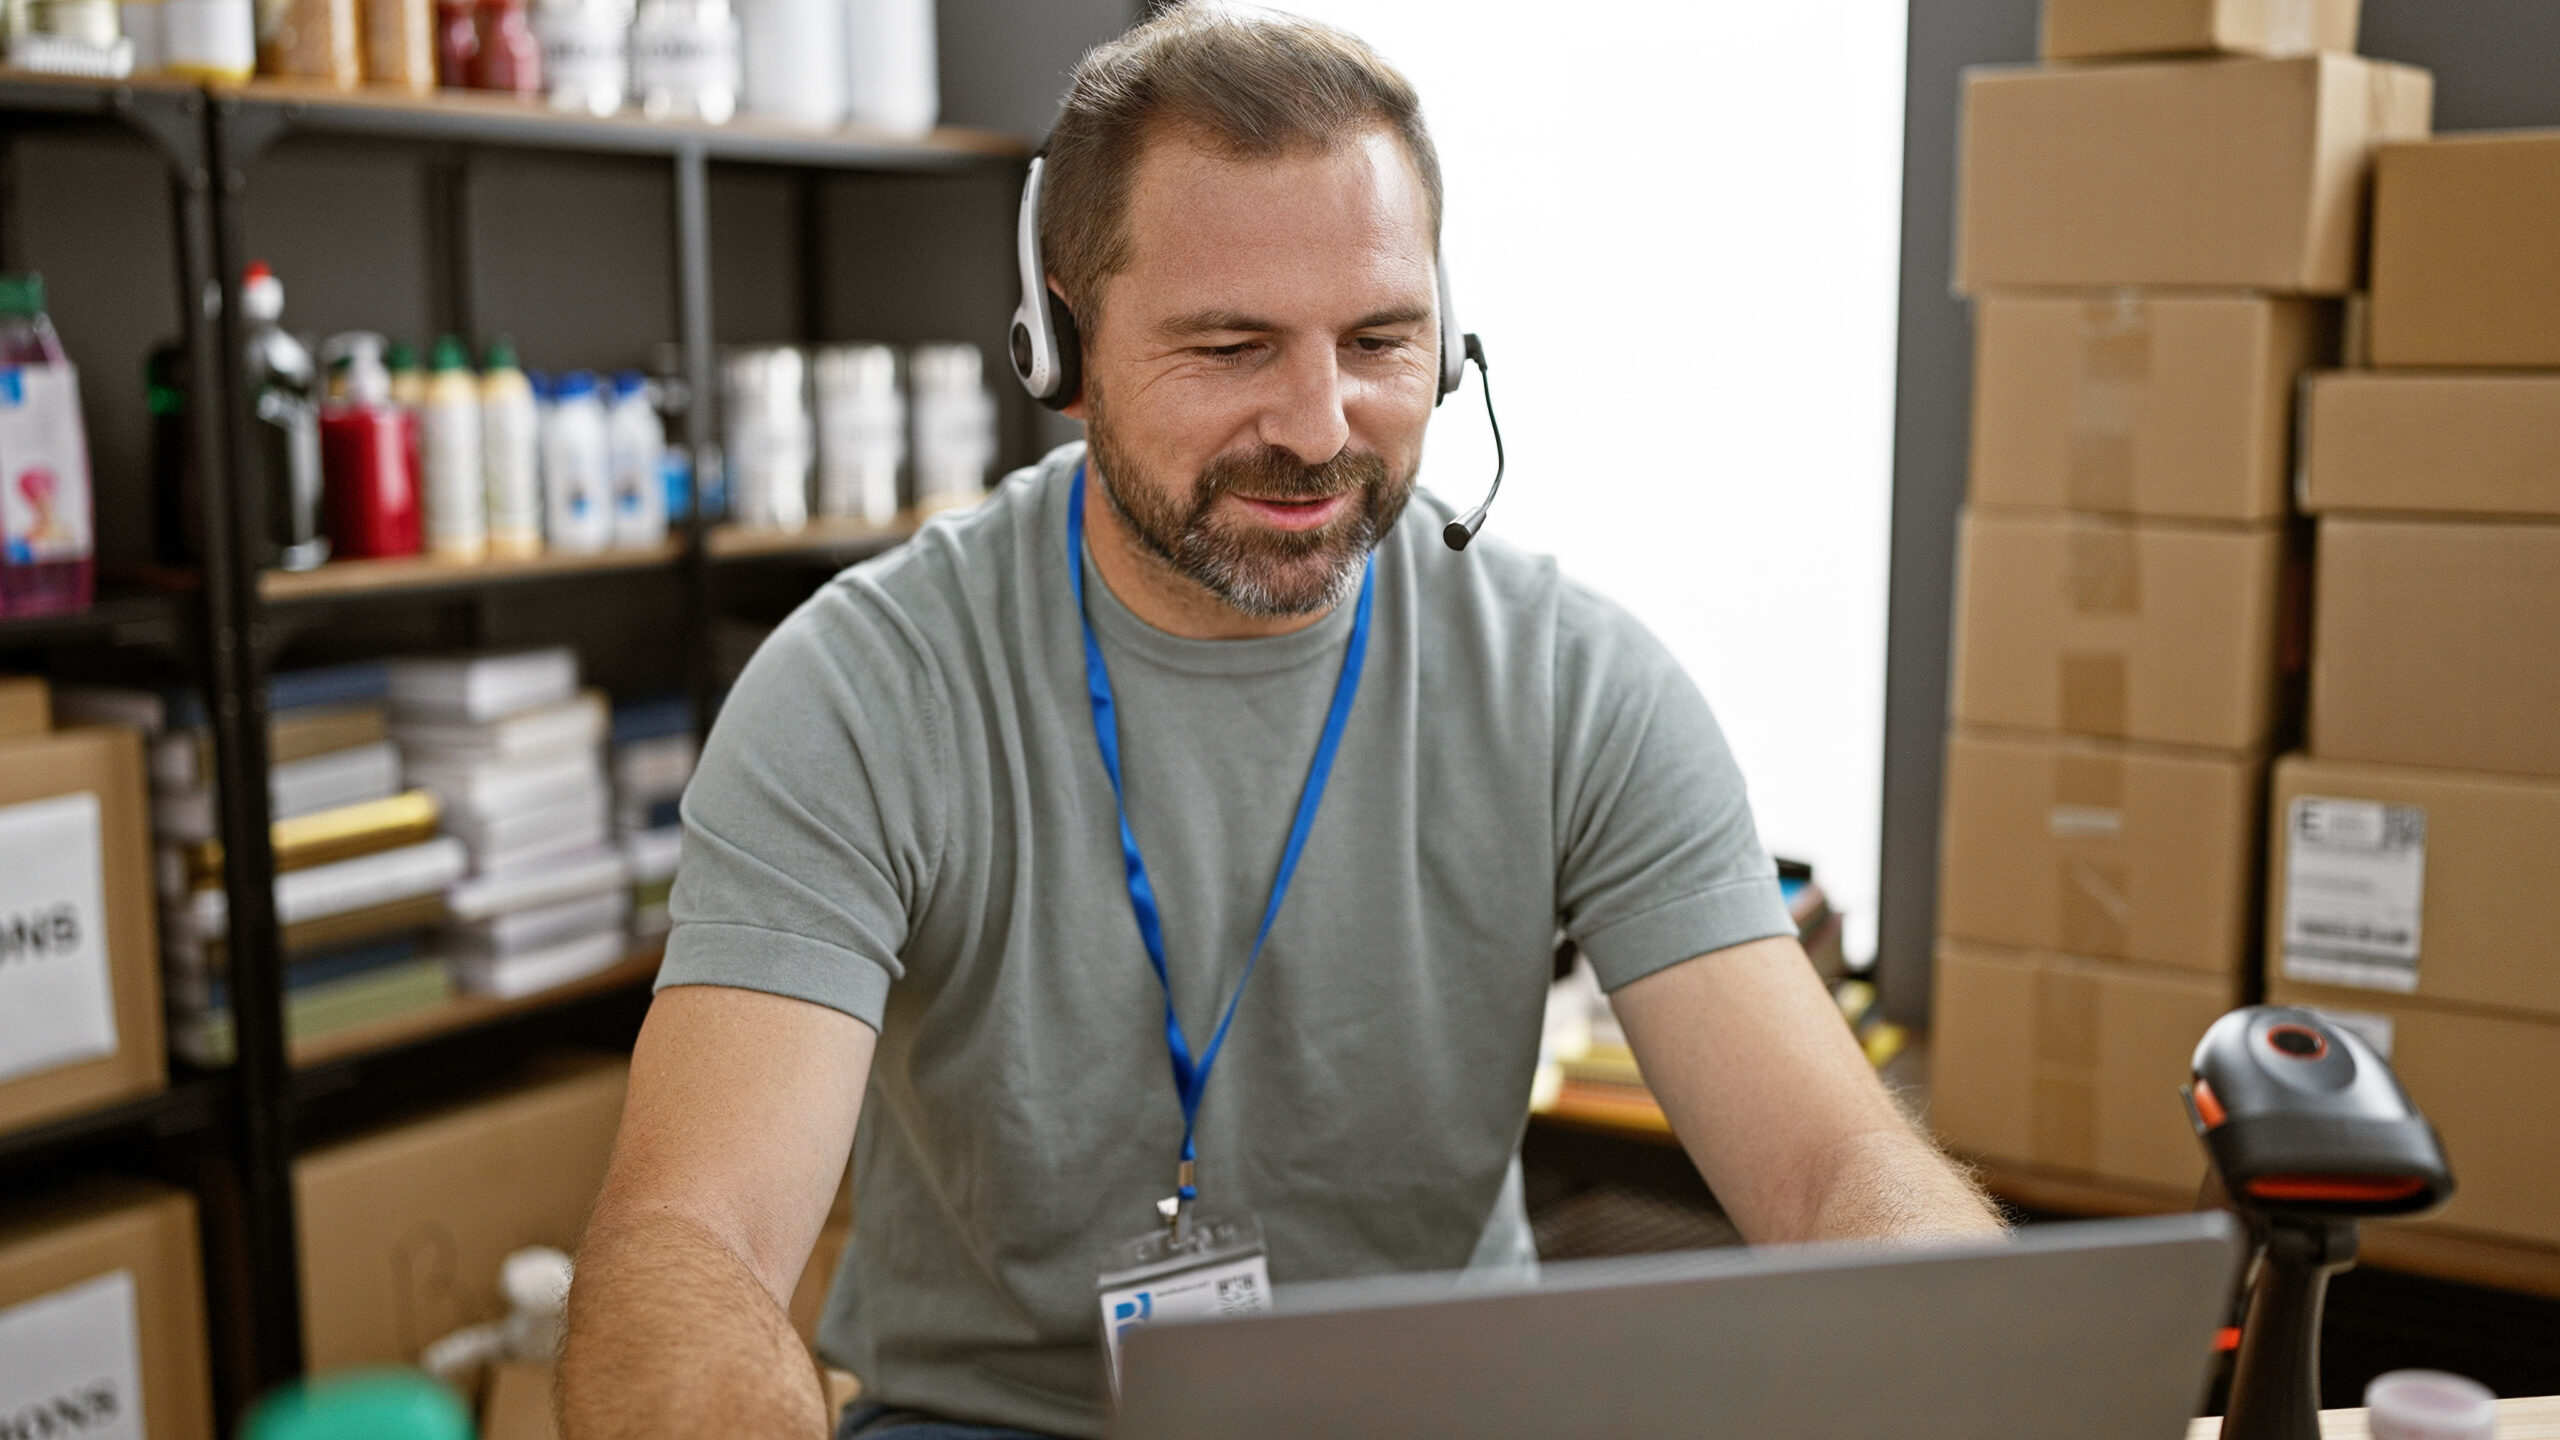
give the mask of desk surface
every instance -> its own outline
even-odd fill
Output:
[[[2499,1440],[2560,1440],[2560,1397],[2541,1397],[2499,1401],[2496,1433]],[[2322,1412],[2322,1440],[2369,1440],[2366,1409],[2347,1409]],[[2221,1417],[2210,1417],[2193,1421],[2186,1440],[2219,1440]]]

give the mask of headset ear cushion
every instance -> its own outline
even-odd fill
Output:
[[[1075,402],[1081,391],[1081,337],[1074,315],[1063,299],[1053,290],[1045,290],[1045,294],[1058,377],[1053,392],[1042,398],[1042,403],[1054,410],[1061,409]]]

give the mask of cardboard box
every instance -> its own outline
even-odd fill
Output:
[[[2355,51],[2361,0],[2044,0],[2040,55],[2050,61],[2213,53],[2288,56],[2323,51]]]
[[[2005,289],[2082,289],[2124,286],[2245,289],[2294,294],[2342,295],[2360,279],[2368,169],[2377,142],[2424,136],[2429,128],[2433,82],[2422,69],[2325,53],[2295,59],[2228,59],[2044,69],[2003,67],[1967,71],[1960,159],[1955,285],[1960,294]]]
[[[1952,701],[1954,719],[1980,725],[2245,751],[2265,742],[2279,719],[2279,640],[2287,546],[2282,529],[2125,522],[2077,515],[1979,509],[1967,513],[1962,529]]]
[[[50,693],[46,681],[37,676],[0,675],[0,739],[40,734],[51,727]]]
[[[2273,521],[2287,515],[2294,402],[2299,374],[2335,351],[2334,307],[2315,302],[2247,296],[2144,296],[2128,293],[2102,298],[1992,296],[1977,304],[1970,497],[1975,503],[2204,520]]]
[[[2377,161],[2372,280],[2372,357],[2377,366],[2560,367],[2560,219],[2560,130],[2466,135],[2385,147]]]
[[[2536,937],[2548,932],[2549,897],[2560,894],[2560,781],[2318,760],[2290,755],[2276,766],[2272,797],[2267,946],[2271,972],[2298,982],[2414,994],[2423,999],[2513,1010],[2560,1020],[2560,968]]]
[[[1960,731],[1950,738],[1945,775],[1938,922],[1942,934],[1959,939],[2145,963],[2224,977],[2247,974],[2255,930],[2256,869],[2264,762],[2260,758],[2005,732]]]
[[[2177,1093],[2189,1076],[2193,1050],[2210,1024],[2238,1001],[2238,980],[1941,940],[1937,953],[1931,1064],[1931,1122],[1951,1147],[1969,1155],[2102,1177],[2192,1197],[2204,1174],[2204,1155]]]
[[[535,1244],[573,1251],[605,1173],[621,1111],[627,1065],[622,1061],[582,1060],[518,1090],[308,1153],[293,1168],[299,1222],[306,1366],[314,1370],[369,1363],[413,1364],[424,1347],[457,1329],[504,1316],[498,1269],[507,1253]]]
[[[2560,777],[2560,522],[2502,524],[2328,516],[2320,523],[2318,598],[2313,640],[2310,751],[2321,758]]]
[[[158,1091],[166,1082],[166,1058],[140,735],[122,727],[84,727],[0,742],[0,1129],[21,1127]]]
[[[2316,376],[2306,387],[2303,505],[2309,511],[2427,513],[2560,518],[2560,373],[2467,374],[2408,371],[2343,371]]]
[[[2420,1000],[2302,984],[2271,976],[2269,1001],[2317,1008],[2376,1042],[2420,1112],[2436,1127],[2455,1175],[2456,1190],[2448,1206],[2416,1226],[2560,1245],[2560,1109],[2549,1098],[2560,1093],[2560,1024],[2452,1011]]]
[[[553,1402],[556,1369],[552,1364],[532,1362],[503,1362],[492,1368],[481,1407],[479,1440],[558,1440],[559,1432]]]
[[[151,1440],[214,1440],[196,1208],[191,1197],[174,1189],[128,1181],[92,1181],[15,1202],[0,1212],[0,1433],[15,1435],[140,1434]],[[109,1417],[129,1417],[138,1405],[140,1427],[115,1426]]]

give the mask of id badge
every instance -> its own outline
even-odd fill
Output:
[[[1271,1294],[1261,1226],[1253,1215],[1241,1213],[1196,1213],[1188,1218],[1180,1237],[1168,1226],[1111,1247],[1097,1285],[1113,1397],[1119,1393],[1122,1344],[1127,1333],[1155,1321],[1258,1314],[1271,1309]]]

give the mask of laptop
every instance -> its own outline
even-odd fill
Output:
[[[2239,1223],[2221,1211],[2157,1218],[2030,1227],[2011,1239],[1920,1249],[1837,1246],[1778,1247],[1549,1264],[1535,1282],[1414,1276],[1281,1287],[1271,1314],[1153,1325],[1128,1337],[1117,1440],[1402,1440],[1430,1436],[1534,1440],[2179,1440],[2202,1399],[2245,1249]]]

